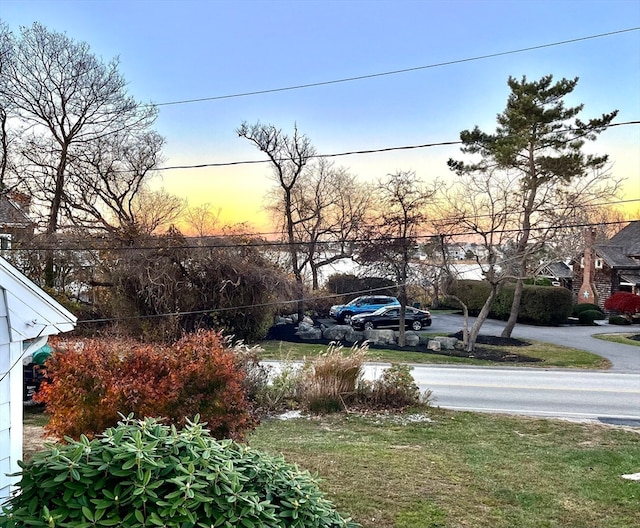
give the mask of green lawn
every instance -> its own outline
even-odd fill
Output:
[[[617,343],[626,344],[634,346],[640,346],[640,340],[631,339],[630,337],[640,334],[640,328],[638,331],[631,333],[617,334],[596,334],[592,337],[603,340]]]
[[[503,365],[507,364],[511,366],[580,368],[589,369],[608,369],[611,365],[609,361],[597,355],[575,349],[534,341],[529,346],[517,347],[483,347],[543,359],[537,363],[528,362],[498,362],[473,358],[465,358],[442,355],[433,353],[376,349],[369,349],[369,361],[410,363],[415,364],[455,364],[478,365]],[[298,360],[314,357],[326,350],[326,346],[303,343],[298,343],[275,341],[265,341],[260,344],[264,351],[261,355],[261,359],[281,359]],[[345,347],[345,353],[349,353],[349,349]]]
[[[319,474],[322,488],[342,512],[348,513],[365,528],[552,528],[636,528],[640,527],[640,482],[625,480],[620,475],[640,472],[640,431],[559,421],[452,412],[434,409],[427,412],[432,422],[416,422],[393,415],[333,415],[284,421],[272,420],[264,422],[249,438],[250,445],[263,450],[283,453],[288,460]]]

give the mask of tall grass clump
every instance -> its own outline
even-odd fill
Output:
[[[300,401],[304,408],[316,413],[327,412],[335,412],[344,409],[349,401],[356,399],[358,391],[363,384],[364,365],[368,349],[366,343],[360,346],[356,344],[352,346],[348,354],[344,354],[343,346],[331,343],[323,354],[311,361],[306,362],[301,373],[299,392]]]

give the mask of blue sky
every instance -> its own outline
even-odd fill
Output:
[[[119,55],[121,72],[128,81],[130,93],[140,101],[160,103],[221,96],[321,82],[444,63],[640,27],[640,0],[502,1],[466,0],[432,1],[317,1],[75,0],[1,0],[0,17],[14,31],[35,21],[90,45],[94,53],[107,61]],[[505,108],[508,75],[536,79],[546,74],[581,79],[568,104],[585,103],[584,119],[619,109],[618,122],[640,120],[640,31],[634,31],[520,53],[311,88],[161,107],[156,129],[166,138],[166,166],[262,159],[257,150],[234,133],[242,121],[271,123],[289,132],[296,122],[299,130],[308,135],[320,154],[458,140],[460,131],[478,125],[488,132],[495,129],[495,116]],[[264,226],[263,198],[271,183],[268,165],[244,166],[165,171],[155,185],[187,198],[192,205],[207,203],[222,209],[224,220]],[[422,179],[453,178],[446,165],[448,157],[460,157],[458,147],[438,147],[408,151],[341,157],[334,160],[367,182],[399,170],[414,170]],[[611,128],[589,149],[611,155],[613,173],[627,178],[624,199],[640,199],[640,125]],[[640,201],[632,205],[631,211],[640,211]]]

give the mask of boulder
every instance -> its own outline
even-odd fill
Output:
[[[326,328],[322,333],[322,338],[332,341],[340,341],[344,339],[347,332],[353,331],[353,328],[349,325],[336,325]]]
[[[396,338],[394,330],[381,330],[373,329],[371,330],[364,330],[364,337],[370,344],[379,345],[396,344]]]
[[[420,340],[420,339],[419,335],[413,332],[407,332],[405,335],[405,345],[408,346],[414,347],[418,345]]]
[[[441,343],[441,349],[448,350],[454,350],[457,342],[458,342],[458,339],[453,337],[438,336],[433,339]]]
[[[439,352],[441,351],[441,342],[437,340],[430,340],[427,344],[427,349],[432,351]]]
[[[322,338],[322,333],[321,329],[316,327],[311,324],[305,322],[301,322],[298,326],[296,333],[301,339],[314,340]]]
[[[344,340],[349,343],[363,342],[365,338],[363,332],[354,330],[351,326],[345,333]]]

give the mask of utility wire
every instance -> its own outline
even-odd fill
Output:
[[[15,252],[66,251],[156,251],[161,252],[169,250],[214,249],[230,249],[257,248],[304,247],[310,243],[306,241],[296,241],[292,243],[285,241],[254,241],[233,244],[227,243],[171,245],[127,246],[79,247],[81,246],[53,247],[47,246],[23,248],[14,247],[2,251]],[[536,232],[543,231],[573,229],[577,228],[627,224],[640,219],[632,219],[607,222],[593,222],[562,225],[550,225],[542,227],[532,227],[528,231]],[[521,232],[521,228],[508,228],[497,230],[474,230],[446,233],[447,237],[473,236],[489,231],[496,234],[504,234]],[[381,242],[391,242],[402,240],[402,237],[385,236],[376,238],[361,238],[346,241],[346,244],[357,244]],[[441,233],[433,233],[408,237],[415,240],[425,240],[440,237]],[[316,246],[330,246],[340,245],[341,241],[328,241],[323,240],[314,242]],[[434,221],[442,224],[459,222],[461,219],[447,219]],[[158,241],[169,242],[173,239],[157,237]],[[222,236],[212,236],[207,238],[229,239]],[[631,201],[640,201],[639,198]]]
[[[308,159],[330,158],[354,155],[371,154],[395,151],[419,149],[463,144],[461,140],[454,141],[444,141],[413,145],[357,150],[335,153],[310,155]],[[155,168],[154,171],[162,171],[182,169],[192,169],[214,167],[222,167],[242,165],[271,163],[273,160],[265,159],[263,160],[251,160],[211,163],[207,163],[188,165],[180,165]],[[613,123],[603,127],[595,127],[607,129],[618,126],[636,125],[640,124],[640,120],[634,120],[618,123]],[[575,131],[577,129],[564,129],[566,130],[555,131],[552,133]],[[575,140],[572,137],[570,141]],[[287,161],[285,160],[276,160],[279,161]]]
[[[436,68],[516,54],[553,47],[616,35],[640,30],[640,26],[593,35],[516,49],[443,62],[408,68],[338,79],[270,89],[260,90],[208,97],[158,103],[151,106],[168,106],[203,102],[244,97],[296,90],[376,78]]]

